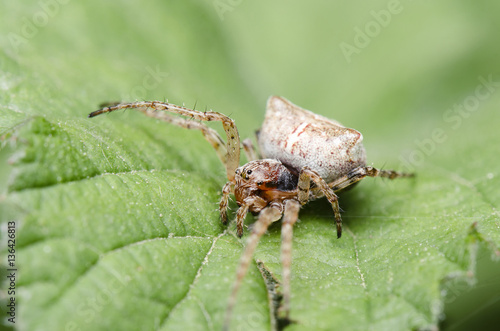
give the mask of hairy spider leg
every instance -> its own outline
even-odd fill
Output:
[[[311,180],[316,184],[317,188],[328,200],[332,206],[335,218],[336,224],[337,234],[337,238],[340,238],[342,233],[342,223],[338,201],[338,197],[334,192],[322,178],[319,174],[312,170],[307,167],[303,167],[299,175],[298,188],[298,197],[299,201],[302,205],[306,204],[309,200],[310,182]]]
[[[272,203],[262,210],[259,215],[258,219],[254,224],[252,231],[248,240],[243,254],[240,259],[235,282],[233,284],[226,312],[224,323],[223,330],[229,330],[230,321],[237,297],[237,294],[243,279],[248,269],[252,257],[260,238],[267,230],[270,224],[280,219],[283,211],[282,209],[282,205],[277,203]]]
[[[291,273],[292,251],[292,247],[293,227],[298,219],[300,204],[297,200],[287,200],[285,204],[285,209],[283,218],[281,235],[282,239],[281,252],[281,258],[283,274],[282,275],[282,284],[283,302],[280,314],[282,314],[284,318],[288,319],[290,311],[291,291]]]
[[[256,199],[253,197],[249,197],[244,200],[242,205],[238,208],[236,217],[237,235],[240,239],[242,237],[243,233],[243,231],[244,221],[249,209],[254,203]]]
[[[225,115],[220,113],[211,111],[203,112],[159,101],[142,101],[144,102],[125,103],[114,105],[92,112],[88,117],[94,117],[101,114],[123,109],[134,109],[142,112],[147,116],[162,120],[184,128],[200,130],[203,134],[208,142],[214,147],[221,161],[225,166],[228,180],[234,183],[235,171],[239,165],[240,155],[240,141],[238,131],[234,121]],[[225,144],[216,131],[199,122],[194,122],[187,119],[171,116],[165,113],[159,112],[160,110],[170,112],[202,121],[221,121],[227,137],[227,141]]]
[[[234,189],[234,183],[230,182],[227,182],[224,186],[222,190],[222,196],[220,201],[219,206],[220,217],[223,224],[227,224],[228,221],[227,216],[228,203],[230,196]]]
[[[407,178],[414,177],[414,174],[408,173],[404,173],[392,170],[382,170],[374,168],[370,166],[365,166],[354,169],[346,175],[341,177],[329,184],[333,191],[337,191],[341,190],[358,182],[366,177],[380,177],[392,179],[399,178]]]
[[[224,165],[226,163],[227,153],[225,143],[217,132],[211,128],[202,123],[179,117],[171,115],[167,113],[163,112],[158,112],[153,109],[145,107],[134,109],[145,114],[146,116],[161,120],[169,123],[183,128],[197,130],[201,131],[204,136],[208,142],[212,145],[221,161]],[[95,112],[88,116],[93,117],[105,112],[102,112],[94,115]]]

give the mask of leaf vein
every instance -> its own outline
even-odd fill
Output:
[[[204,258],[192,282],[189,287],[189,289],[185,296],[174,306],[164,318],[160,325],[160,330],[164,324],[172,313],[180,307],[183,302],[191,297],[191,292],[194,288],[198,280],[201,276],[204,266],[208,264],[209,258],[213,251],[218,240],[228,232],[226,230],[220,234],[216,237],[214,239],[210,248]]]

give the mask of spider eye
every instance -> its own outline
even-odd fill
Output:
[[[252,170],[247,170],[246,174],[247,172],[247,175],[250,175],[252,172]]]
[[[264,184],[262,183],[264,182],[261,181],[257,182],[258,187],[259,186],[262,186]]]

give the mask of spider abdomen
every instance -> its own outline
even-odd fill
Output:
[[[358,167],[366,166],[366,155],[362,142],[363,138],[361,133],[356,130],[344,127],[338,122],[313,113],[297,106],[282,98],[273,96],[268,99],[266,116],[258,137],[259,146],[263,157],[276,159],[294,169],[300,169],[307,167],[316,172],[327,182],[331,182]]]

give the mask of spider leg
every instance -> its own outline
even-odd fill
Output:
[[[223,224],[227,224],[227,215],[228,203],[230,195],[233,189],[234,185],[232,182],[227,182],[224,186],[222,190],[222,196],[219,205],[220,217],[221,219]]]
[[[346,175],[339,178],[333,182],[328,185],[335,191],[341,190],[358,182],[367,176],[372,177],[380,177],[392,179],[399,178],[405,178],[414,177],[414,174],[404,173],[392,170],[382,170],[374,168],[370,166],[363,167],[359,167],[354,169]]]
[[[242,143],[246,157],[248,162],[260,159],[260,158],[256,149],[251,139],[247,138]]]
[[[229,181],[234,182],[235,171],[239,164],[240,152],[240,144],[238,131],[234,121],[225,115],[220,113],[211,111],[203,112],[159,101],[142,101],[144,102],[125,103],[109,106],[93,112],[88,116],[91,117],[121,109],[134,109],[142,112],[147,116],[159,119],[185,128],[200,130],[208,141],[215,149],[222,162],[226,167],[227,177]],[[177,114],[201,121],[217,121],[221,122],[226,133],[227,139],[226,145],[216,131],[201,123],[191,121],[187,119],[179,118],[159,111],[163,111]]]
[[[249,237],[243,254],[240,259],[235,282],[233,284],[226,312],[223,329],[228,330],[229,328],[232,312],[236,302],[237,297],[237,293],[241,285],[243,279],[246,273],[259,240],[266,231],[270,224],[280,219],[282,214],[282,208],[281,204],[274,204],[272,203],[260,212],[259,217],[255,224]]]
[[[340,238],[342,233],[342,229],[341,225],[342,221],[341,219],[337,195],[334,192],[322,178],[319,174],[312,170],[307,167],[303,167],[299,175],[298,190],[298,197],[299,201],[302,205],[306,203],[309,199],[310,182],[311,180],[315,183],[317,187],[326,197],[332,206],[335,216],[337,233],[337,237]]]
[[[240,239],[242,237],[243,233],[243,229],[244,221],[250,207],[254,204],[256,198],[250,197],[243,201],[243,204],[238,208],[236,217],[237,235]]]
[[[283,270],[282,282],[283,286],[283,303],[281,312],[283,313],[283,317],[288,318],[290,309],[291,277],[292,244],[293,226],[297,222],[300,207],[300,203],[295,200],[286,200],[285,207],[282,223],[282,235],[281,258]]]

